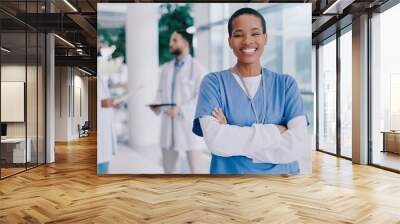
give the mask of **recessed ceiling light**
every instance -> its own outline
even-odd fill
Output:
[[[87,71],[82,69],[78,67],[78,71],[79,70],[82,72],[91,76],[92,74]]]
[[[75,45],[74,45],[70,42],[60,36],[56,34],[53,35],[68,45],[74,48],[75,48]]]
[[[336,0],[325,10],[324,11],[322,14],[342,14],[344,9],[354,2],[356,0]]]
[[[5,52],[8,53],[10,53],[12,51],[4,47],[1,47],[0,49]]]
[[[69,0],[64,0],[64,1],[73,11],[78,12],[78,10],[69,2],[67,1]]]

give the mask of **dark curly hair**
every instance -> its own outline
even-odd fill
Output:
[[[232,24],[235,18],[236,18],[242,15],[247,14],[253,15],[259,18],[261,21],[263,32],[264,35],[266,32],[266,23],[264,17],[257,11],[251,8],[242,8],[233,13],[228,22],[228,29],[229,37],[231,37],[232,33]]]

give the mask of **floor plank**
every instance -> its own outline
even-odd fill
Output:
[[[400,175],[373,167],[353,164],[349,161],[318,152],[314,154],[312,176],[293,176],[287,177],[270,175],[266,176],[249,175],[225,176],[186,175],[182,176],[144,175],[96,175],[96,138],[92,136],[73,142],[56,144],[56,163],[42,166],[0,181],[0,223],[400,223]]]

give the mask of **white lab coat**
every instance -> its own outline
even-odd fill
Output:
[[[201,80],[207,74],[207,70],[195,59],[190,56],[189,55],[184,64],[177,74],[176,76],[175,93],[175,102],[180,113],[174,118],[173,125],[174,129],[172,134],[172,121],[171,117],[161,111],[161,131],[160,142],[161,148],[168,149],[172,149],[176,151],[208,150],[202,138],[199,137],[192,133],[192,127],[198,96]],[[156,103],[171,103],[171,90],[174,66],[174,62],[173,60],[163,65],[161,72],[157,94]],[[172,145],[172,135],[175,137]]]
[[[107,86],[108,78],[106,77],[102,77],[99,73],[97,84],[97,96],[98,100],[97,105],[97,163],[109,162],[114,154],[116,153],[116,134],[114,130],[113,119],[113,108],[105,108],[101,107],[101,100],[108,98],[111,96],[109,92],[108,85]]]

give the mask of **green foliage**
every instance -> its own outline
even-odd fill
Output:
[[[126,45],[125,41],[126,41],[125,33],[125,29],[124,27],[114,28],[103,28],[99,27],[97,31],[98,38],[100,38],[101,42],[106,45],[109,46],[115,45],[116,49],[113,53],[112,57],[115,58],[122,56],[124,59],[124,63],[126,63],[126,51],[125,47]]]
[[[175,30],[184,30],[189,27],[193,26],[194,22],[193,18],[190,14],[191,8],[189,4],[174,4],[168,3],[160,6],[161,14],[158,24],[159,32],[159,65],[163,64],[168,61],[170,61],[173,57],[169,51],[169,43],[170,37]],[[191,46],[190,52],[193,56],[193,46]]]

